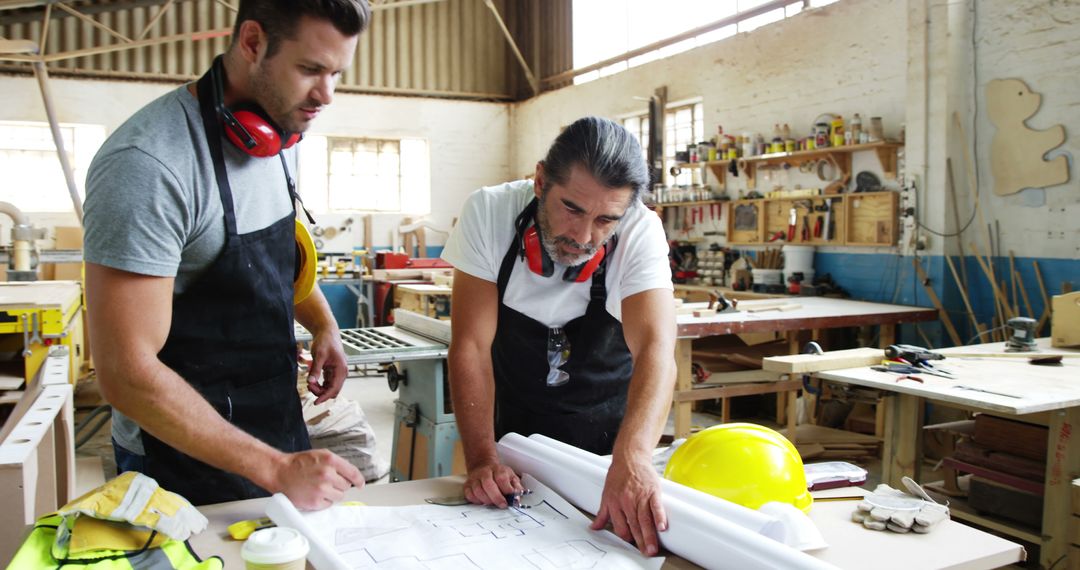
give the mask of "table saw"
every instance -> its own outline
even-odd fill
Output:
[[[390,326],[341,330],[341,337],[349,366],[378,365],[385,371],[390,389],[399,393],[395,403],[395,425],[390,475],[393,482],[465,473],[464,457],[449,394],[447,356],[450,333],[449,321],[435,319],[397,308],[394,312],[395,325]]]

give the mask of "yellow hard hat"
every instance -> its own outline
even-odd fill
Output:
[[[692,435],[674,451],[665,469],[665,478],[755,510],[766,503],[774,501],[789,503],[807,513],[813,500],[808,491],[802,460],[794,445],[777,431],[759,425],[747,423],[732,423],[714,426]]]
[[[295,224],[295,237],[297,264],[294,276],[294,304],[299,304],[309,296],[315,286],[317,255],[312,237],[306,226],[297,218]]]

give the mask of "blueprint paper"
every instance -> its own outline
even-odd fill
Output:
[[[506,570],[511,568],[558,569],[644,568],[659,569],[664,558],[645,558],[635,549],[608,531],[595,532],[588,529],[589,520],[566,501],[526,474],[522,483],[534,492],[522,500],[533,507],[504,509],[475,505],[453,506],[424,505],[396,507],[340,506],[302,515],[307,531],[321,536],[321,542],[334,551],[330,558],[350,569],[437,570],[445,569],[464,570],[475,569]]]

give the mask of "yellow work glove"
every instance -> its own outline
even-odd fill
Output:
[[[103,520],[126,522],[139,527],[157,531],[173,539],[183,541],[205,529],[208,524],[207,519],[183,497],[160,488],[155,480],[138,472],[125,472],[98,488],[67,504],[57,512],[67,520],[83,515]]]

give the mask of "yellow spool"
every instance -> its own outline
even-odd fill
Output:
[[[304,301],[311,293],[315,285],[317,269],[317,255],[312,237],[306,226],[297,218],[295,224],[295,240],[298,264],[294,276],[294,304],[298,304]]]

